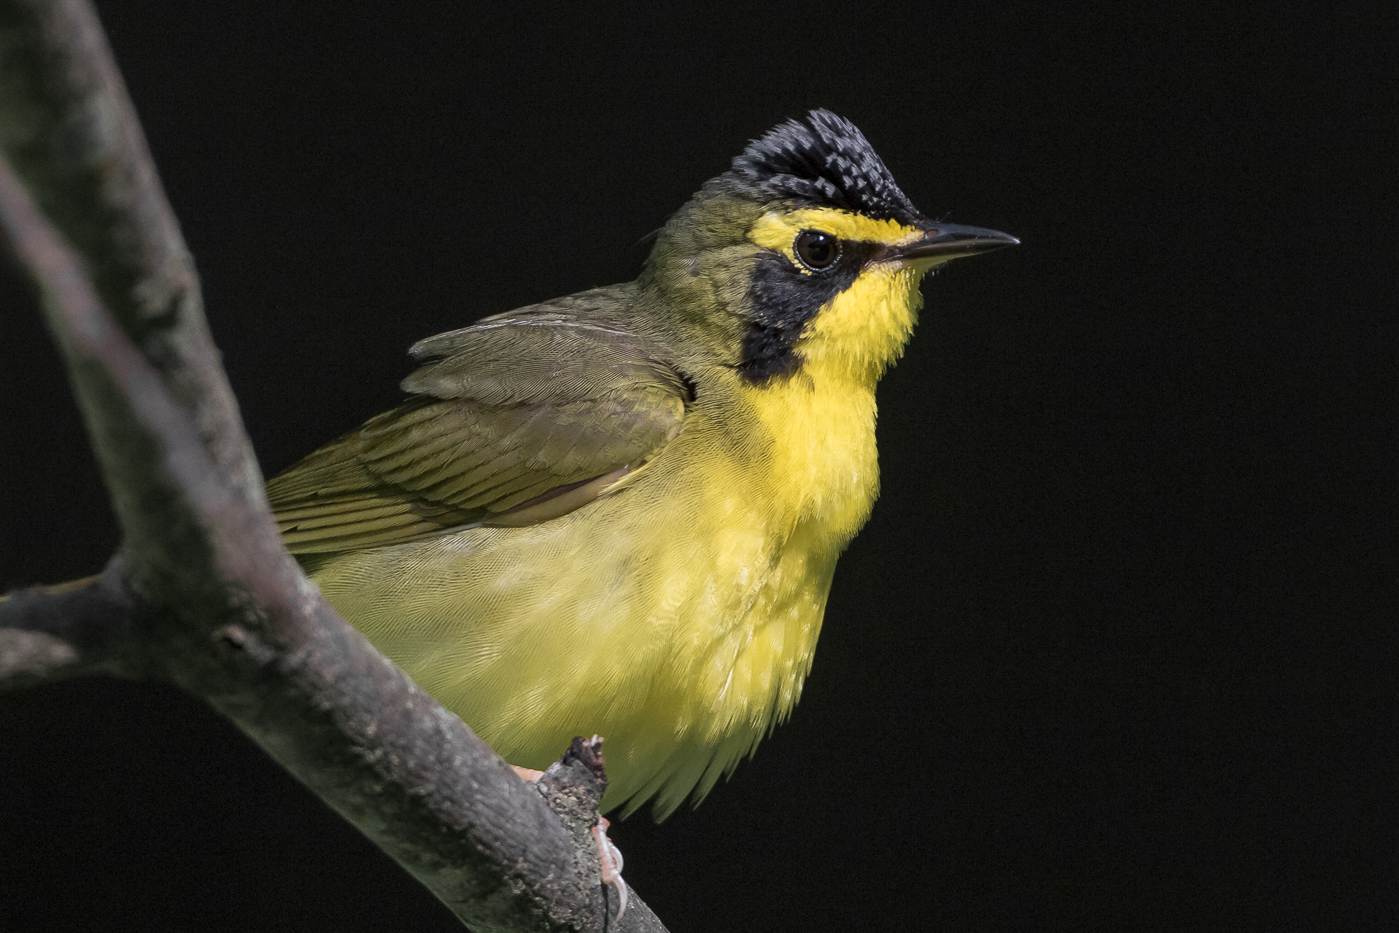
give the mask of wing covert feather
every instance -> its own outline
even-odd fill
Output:
[[[418,343],[411,354],[427,364],[402,381],[412,398],[310,455],[268,483],[269,497],[289,548],[295,553],[320,553],[392,544],[475,524],[522,524],[558,516],[606,493],[610,482],[657,455],[682,427],[688,395],[686,380],[641,339],[618,328],[579,320],[569,306],[557,303],[514,312]],[[558,508],[541,508],[538,501],[557,495]],[[595,293],[574,296],[575,305]]]

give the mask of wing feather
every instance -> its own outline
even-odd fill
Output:
[[[399,543],[476,524],[523,524],[555,517],[605,494],[611,483],[590,481],[624,474],[658,455],[683,427],[688,384],[653,345],[622,329],[588,320],[587,315],[628,296],[625,286],[591,292],[495,318],[416,344],[412,355],[426,364],[403,381],[411,399],[315,452],[268,483],[268,493],[288,547],[295,553],[313,554]],[[540,508],[538,503],[553,497],[558,507]]]

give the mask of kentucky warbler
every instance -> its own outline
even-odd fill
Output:
[[[868,517],[878,490],[875,383],[902,352],[921,304],[920,279],[940,263],[1019,242],[1004,233],[931,221],[913,206],[855,125],[819,109],[756,140],[667,222],[638,280],[527,306],[418,343],[410,351],[421,367],[401,383],[411,398],[306,458],[267,484],[286,541],[336,610],[514,765],[544,769],[576,735],[603,734],[610,784],[603,805],[632,811],[651,798],[661,819],[689,796],[699,800],[793,708],[809,670],[837,558]]]

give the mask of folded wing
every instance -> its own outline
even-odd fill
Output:
[[[656,456],[682,429],[688,396],[687,381],[637,336],[580,317],[590,301],[608,301],[607,289],[526,309],[420,342],[411,351],[416,360],[432,360],[402,382],[411,399],[314,453],[268,483],[268,493],[288,548],[294,553],[315,554],[394,544],[476,525],[523,525],[558,517],[605,494],[617,480]]]

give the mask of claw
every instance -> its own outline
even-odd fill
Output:
[[[618,893],[619,905],[615,920],[620,921],[628,905],[628,889],[622,878],[624,860],[622,854],[618,848],[608,837],[606,833],[610,823],[606,818],[599,817],[597,825],[593,827],[592,833],[598,846],[601,866],[601,879],[604,886],[613,885]]]

